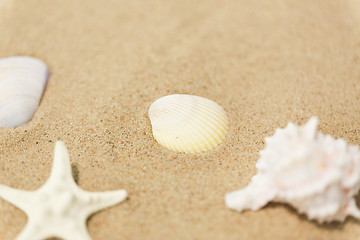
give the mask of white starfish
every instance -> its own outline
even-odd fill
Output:
[[[67,240],[71,239],[82,240],[87,240],[91,239],[87,231],[86,222],[87,218],[95,212],[121,202],[128,196],[126,190],[121,190],[106,192],[87,192],[78,187],[73,178],[67,150],[63,142],[56,142],[53,166],[50,177],[44,185],[35,191],[27,191],[11,188],[0,184],[0,197],[16,206],[27,214],[28,218],[27,224],[23,230],[16,239],[19,240],[39,240],[51,237],[58,237]]]

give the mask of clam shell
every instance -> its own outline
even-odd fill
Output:
[[[24,124],[31,120],[37,108],[47,82],[49,73],[46,64],[40,60],[34,58],[17,56],[19,57],[11,57],[0,59],[0,127],[16,127]]]
[[[228,120],[224,109],[219,105],[213,101],[202,97],[192,95],[180,94],[176,94],[163,97],[152,103],[148,112],[152,127],[153,135],[157,142],[166,148],[180,152],[193,153],[210,150],[222,142],[226,137],[228,130]]]

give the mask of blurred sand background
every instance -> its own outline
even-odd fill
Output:
[[[360,222],[350,217],[343,223],[320,225],[307,220],[286,205],[272,204],[256,212],[249,211],[239,214],[226,208],[224,202],[224,193],[243,188],[256,172],[255,164],[264,145],[263,138],[272,135],[277,127],[285,127],[289,121],[302,125],[313,115],[320,117],[320,131],[346,140],[352,144],[360,145],[360,0],[251,1],[233,0],[142,0],[85,1],[69,0],[0,0],[0,57],[27,55],[39,58],[47,63],[51,72],[49,83],[40,105],[32,121],[18,128],[0,129],[0,183],[22,189],[33,190],[41,186],[50,174],[54,147],[57,140],[63,140],[68,148],[74,169],[78,174],[78,183],[84,190],[95,191],[127,189],[130,199],[123,203],[95,214],[88,222],[89,232],[94,240],[141,239],[245,239],[314,240],[357,239],[360,235]],[[195,155],[173,152],[162,147],[153,140],[147,110],[151,103],[159,97],[176,93],[194,94],[216,101],[226,110],[230,121],[230,132],[225,142],[214,150]],[[0,240],[13,240],[26,224],[26,215],[7,202],[0,200]]]

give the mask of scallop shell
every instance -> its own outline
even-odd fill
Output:
[[[0,59],[0,127],[16,127],[26,123],[31,120],[37,108],[48,79],[48,69],[45,63],[38,59],[27,57],[10,57],[6,58]]]
[[[222,142],[226,137],[228,130],[228,122],[226,114],[223,108],[213,101],[198,96],[182,94],[175,94],[163,97],[152,103],[148,112],[152,127],[153,135],[157,142],[166,148],[180,152],[193,153],[210,150]]]
[[[272,137],[266,139],[266,147],[260,154],[261,156],[256,165],[258,172],[251,180],[250,184],[243,189],[226,195],[225,199],[227,207],[234,209],[240,212],[246,209],[257,210],[264,206],[270,201],[288,203],[297,209],[299,213],[304,213],[308,218],[320,222],[342,221],[349,215],[360,219],[360,212],[356,205],[355,196],[359,191],[360,187],[360,151],[358,147],[349,145],[342,139],[337,140],[328,135],[323,135],[317,131],[318,120],[314,117],[305,125],[300,127],[290,123],[285,129],[278,129]]]

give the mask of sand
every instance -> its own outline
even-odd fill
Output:
[[[93,239],[253,239],[284,239],[313,240],[357,239],[360,235],[359,221],[349,217],[345,222],[319,225],[299,215],[291,207],[280,204],[271,204],[257,212],[247,211],[240,214],[225,208],[224,194],[245,187],[256,172],[255,164],[264,145],[264,137],[272,135],[276,128],[286,126],[289,121],[302,125],[312,116],[319,116],[321,131],[356,145],[360,143],[360,1],[307,0],[303,1],[179,0],[120,1],[28,0],[24,1],[0,0],[0,57],[27,55],[39,58],[47,63],[51,72],[50,80],[40,105],[32,121],[20,127],[0,130],[0,183],[20,189],[33,190],[41,186],[50,174],[54,147],[57,140],[65,141],[81,188],[90,191],[126,189],[130,198],[125,202],[95,214],[88,220],[88,229]],[[230,121],[230,132],[224,143],[213,150],[199,154],[188,154],[173,152],[162,147],[153,139],[147,111],[151,103],[159,97],[175,93],[195,94],[216,101],[226,110]],[[13,240],[26,224],[26,215],[7,202],[0,200],[0,240]]]

